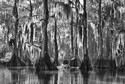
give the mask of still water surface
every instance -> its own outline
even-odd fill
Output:
[[[6,68],[0,67],[0,84],[125,84],[125,73],[116,73],[105,71],[99,72],[101,71],[94,71],[93,69],[93,71],[81,73],[80,71],[74,71],[60,70],[57,72],[49,72],[49,71],[38,73],[35,72],[35,69],[31,68],[26,68],[14,70]]]

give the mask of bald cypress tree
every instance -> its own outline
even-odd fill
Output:
[[[83,35],[84,35],[83,40],[84,38],[83,43],[84,56],[84,60],[83,58],[80,68],[82,70],[86,70],[87,71],[92,69],[92,66],[91,66],[88,52],[88,44],[87,37],[88,39],[87,33],[88,35],[87,26],[87,16],[86,3],[87,0],[84,0],[84,10],[83,8],[84,12],[84,15],[83,13],[84,22],[83,20],[84,24],[83,22],[84,26],[84,30]]]
[[[37,64],[36,62],[36,69],[37,71],[44,70],[57,70],[57,67],[51,62],[48,52],[48,39],[47,28],[49,16],[48,5],[48,0],[43,0],[43,3],[44,7],[43,5],[44,15],[43,13],[44,17],[43,28],[43,55],[42,53],[43,57],[43,59],[41,56],[38,62]]]

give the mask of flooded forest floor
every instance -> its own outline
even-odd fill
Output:
[[[15,69],[15,70],[3,67],[0,67],[0,84],[103,84],[101,83],[105,84],[109,84],[113,83],[114,84],[114,83],[119,84],[124,84],[125,82],[125,73],[105,71],[95,70],[90,71],[86,72],[82,72],[78,70],[72,71],[66,70],[50,71],[42,71],[39,73],[36,72],[34,68],[30,67],[26,67]]]

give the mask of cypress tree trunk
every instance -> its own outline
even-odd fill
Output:
[[[78,9],[76,9],[77,14],[76,17],[76,38],[75,42],[76,40],[75,44],[76,42],[75,49],[75,56],[77,59],[78,53],[78,49],[77,40],[78,28]],[[76,6],[78,4],[78,0],[76,0]]]
[[[43,0],[44,7],[43,5],[44,13],[44,15],[43,13],[44,17],[43,28],[43,58],[40,57],[39,61],[38,62],[37,64],[36,62],[36,71],[40,72],[38,71],[43,70],[57,70],[57,67],[51,62],[48,52],[48,42],[47,29],[49,15],[48,6],[48,0]]]
[[[57,21],[55,17],[55,29],[54,33],[55,31],[54,37],[55,49],[55,58],[54,63],[57,67],[59,65],[58,58],[58,50],[57,37]]]
[[[83,13],[84,17],[83,15],[84,21],[83,25],[84,23],[84,33],[83,31],[84,35],[84,36],[83,40],[84,38],[83,43],[83,50],[85,50],[84,53],[84,59],[82,61],[82,65],[81,63],[80,69],[87,71],[92,69],[92,66],[91,66],[89,57],[88,52],[88,44],[87,37],[88,39],[87,34],[87,17],[86,4],[86,0],[84,0],[84,15]]]
[[[33,42],[33,31],[34,33],[33,29],[34,31],[33,27],[33,23],[32,22],[30,26],[31,30],[30,41],[32,44]],[[33,9],[32,5],[31,0],[30,1],[30,12],[29,16],[32,21],[32,15]]]
[[[106,62],[104,61],[103,60],[103,43],[102,30],[101,21],[102,23],[101,18],[101,4],[102,0],[99,0],[99,8],[98,12],[99,18],[98,31],[99,29],[98,33],[99,31],[99,41],[98,39],[99,43],[99,54],[98,54],[100,58],[99,60],[98,58],[99,62],[98,61],[99,64],[98,68],[103,68],[104,64],[103,66],[103,62]]]
[[[103,43],[102,30],[102,25],[101,27],[102,23],[101,19],[102,21],[101,16],[101,6],[102,0],[99,0],[99,11],[98,9],[99,21],[98,27],[99,33],[99,41],[100,39],[99,46],[100,46],[99,51],[99,55],[102,59],[103,57]]]
[[[15,18],[15,26],[14,24],[15,28],[15,32],[14,45],[14,51],[10,61],[7,63],[7,66],[14,67],[25,66],[26,64],[19,58],[18,53],[17,39],[18,37],[17,32],[18,34],[18,26],[19,22],[18,15],[17,5],[15,4],[17,4],[17,0],[15,0],[14,3],[13,11],[13,15]]]
[[[73,43],[73,14],[72,12],[71,21],[71,56],[74,56],[73,50],[74,52]]]
[[[113,30],[114,28],[114,24],[113,26],[114,22],[114,1],[112,4],[112,13],[111,22],[111,26]],[[110,32],[111,38],[111,44],[110,42],[111,46],[111,48],[110,46],[111,50],[110,52],[111,58],[112,61],[112,46],[113,42],[112,44],[113,33]]]
[[[115,69],[116,68],[116,64],[115,59],[112,58],[113,54],[113,42],[114,38],[113,35],[114,37],[113,31],[110,30],[110,36],[111,34],[110,38],[111,36],[110,40],[111,38],[110,46],[110,50],[111,62],[112,62],[110,66],[112,68],[110,69]],[[114,0],[112,0],[112,11],[111,24],[112,29],[114,29]]]
[[[111,59],[106,58],[103,57],[103,38],[102,33],[103,35],[102,23],[101,12],[101,8],[102,0],[99,0],[99,8],[98,12],[99,20],[98,28],[99,38],[98,37],[99,45],[99,49],[98,56],[99,54],[98,58],[99,57],[96,62],[95,64],[95,68],[104,69],[114,69],[115,67],[115,61],[113,60],[109,60]],[[111,35],[112,35],[110,31],[108,29],[107,31],[107,36],[108,34],[107,39],[107,43],[106,41],[107,49],[107,55],[110,55],[107,57],[111,56],[111,58],[112,59],[112,52],[111,47],[112,45],[110,41],[113,41],[110,39],[112,39]],[[113,26],[112,21],[113,23],[113,19],[111,16],[111,20],[112,28]]]
[[[7,25],[7,31],[8,29],[7,34],[7,44],[9,44],[9,38],[10,26]]]
[[[106,55],[107,59],[110,55],[112,57],[110,53],[112,52],[111,49],[110,37],[110,33],[108,28],[107,30],[107,34],[106,43],[106,47],[107,51],[106,53],[107,57]]]
[[[18,21],[19,23],[18,15],[17,4],[16,6],[17,0],[15,0],[13,10],[13,14],[15,18],[15,38],[14,42],[15,40],[14,45],[14,52],[16,56],[18,56],[17,43],[17,39],[18,27]]]
[[[76,19],[76,23],[75,36],[76,34],[75,39],[75,50],[74,48],[75,53],[73,53],[73,14],[72,12],[71,21],[71,42],[72,54],[74,58],[75,59],[71,59],[70,62],[70,66],[73,67],[78,67],[78,60],[79,62],[78,57],[78,48],[77,41],[78,27],[78,9],[76,7],[76,14],[77,12]],[[75,4],[76,2],[76,5],[78,5],[77,2],[78,4],[78,0],[76,0]],[[75,56],[74,57],[74,55],[75,55]]]
[[[44,15],[45,19],[43,25],[44,23],[43,29],[44,33],[43,31],[44,35],[43,34],[44,37],[44,41],[43,39],[44,43],[44,48],[43,55],[45,56],[48,52],[48,41],[47,30],[48,20],[49,16],[48,5],[48,0],[44,0],[43,3],[44,1]]]
[[[88,46],[87,41],[87,18],[86,5],[86,0],[84,0],[84,41],[85,53],[84,51],[85,55],[84,54],[85,57],[88,56],[88,51],[87,44]]]
[[[95,65],[96,68],[102,68],[100,69],[105,68],[104,66],[106,65],[102,65],[106,62],[103,58],[103,42],[102,31],[102,27],[101,14],[101,6],[102,0],[99,0],[99,5],[98,14],[99,18],[98,31],[99,36],[98,39],[98,57],[96,62]]]

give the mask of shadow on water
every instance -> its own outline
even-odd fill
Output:
[[[96,74],[95,78],[96,76],[99,80],[103,81],[104,77],[105,77],[106,71],[104,70],[95,70],[95,76]]]
[[[89,78],[91,74],[91,71],[81,71],[83,82],[83,84],[89,84]]]
[[[53,80],[52,81],[53,75],[55,73],[51,73],[47,72],[49,73],[45,72],[39,72],[41,73],[36,73],[38,77],[39,83],[42,84],[52,84]]]
[[[58,84],[58,75],[57,72],[54,76],[55,80],[54,78],[54,84]]]
[[[96,76],[100,81],[104,81],[108,82],[112,81],[113,78],[116,77],[116,71],[104,70],[94,70],[95,74],[95,78]],[[110,80],[108,79],[111,78]],[[108,80],[105,80],[106,79]]]
[[[124,84],[125,82],[125,73],[119,74],[120,72],[113,71],[103,70],[97,70],[93,71],[93,76],[96,76],[94,78],[98,79],[95,81],[99,83],[98,84],[102,83],[107,84]]]
[[[104,70],[96,70],[85,72],[87,71],[82,71],[82,72],[78,70],[71,71],[65,70],[60,70],[55,72],[49,71],[44,72],[36,73],[34,67],[33,69],[28,67],[24,67],[24,69],[20,69],[16,68],[17,69],[11,69],[11,70],[7,68],[3,67],[0,67],[0,84],[125,84],[125,73],[115,72]]]

